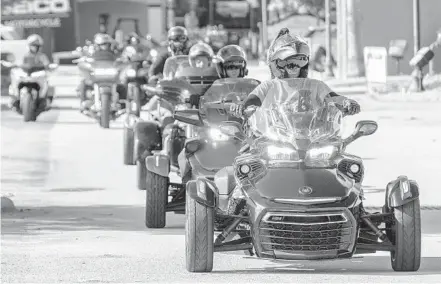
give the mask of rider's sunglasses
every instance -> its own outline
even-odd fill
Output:
[[[239,69],[244,68],[244,62],[230,62],[224,65],[224,66],[226,70],[235,70]]]
[[[308,64],[308,58],[305,56],[296,56],[296,57],[285,60],[278,60],[276,63],[276,65],[280,68],[286,68],[288,69],[301,68]]]
[[[179,35],[177,36],[173,36],[169,37],[169,41],[178,42],[185,42],[187,39],[187,37],[183,35]]]

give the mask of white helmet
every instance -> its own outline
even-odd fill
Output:
[[[43,46],[44,42],[42,37],[40,35],[36,34],[31,34],[27,39],[28,46],[39,46],[39,47]]]
[[[272,41],[270,46],[267,52],[267,63],[269,66],[272,77],[277,77],[281,78],[284,74],[277,68],[277,60],[284,60],[290,57],[297,55],[302,55],[306,57],[307,62],[309,62],[310,52],[310,48],[305,40],[298,36],[291,36],[288,29],[284,27],[279,33],[277,37]],[[301,69],[307,70],[308,66]],[[305,76],[307,76],[307,72],[303,74]]]

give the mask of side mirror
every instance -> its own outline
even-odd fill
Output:
[[[197,126],[202,126],[204,125],[201,119],[200,115],[199,110],[195,109],[189,109],[185,110],[175,110],[173,116],[176,120],[189,124]]]
[[[365,120],[367,121],[361,121],[357,122],[355,129],[355,133],[358,133],[359,136],[367,136],[371,135],[377,131],[378,125],[375,121],[369,121]]]
[[[365,120],[357,122],[356,126],[352,135],[345,139],[343,143],[343,147],[345,147],[357,139],[363,136],[367,136],[371,135],[377,131],[378,125],[375,121]]]

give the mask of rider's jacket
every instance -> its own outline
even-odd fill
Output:
[[[93,53],[90,57],[97,61],[114,61],[117,59],[117,55],[112,51],[108,50],[97,50],[93,52]]]
[[[23,58],[22,66],[23,65],[24,65],[32,67],[45,67],[47,68],[50,63],[49,59],[48,58],[45,54],[41,52],[35,53],[28,52]]]
[[[319,80],[298,78],[296,79],[275,79],[264,81],[250,93],[244,103],[245,108],[251,105],[255,105],[260,106],[269,92],[288,94],[292,94],[299,91],[299,98],[305,107],[312,107],[321,105],[325,101],[330,99],[331,100],[338,103],[342,103],[347,97],[337,95],[323,82]]]
[[[166,50],[160,53],[159,53],[156,59],[152,64],[149,70],[149,74],[148,72],[149,77],[151,77],[155,75],[158,75],[163,73],[164,66],[166,61],[172,55],[167,51],[169,50]]]

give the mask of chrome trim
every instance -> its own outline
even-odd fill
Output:
[[[278,198],[272,199],[272,201],[282,203],[291,203],[310,204],[317,204],[330,203],[340,201],[347,196],[343,197],[338,197],[322,198],[318,198],[298,199],[292,199]]]
[[[299,213],[287,212],[283,213],[275,212],[268,212],[262,219],[262,221],[266,223],[287,224],[308,225],[332,224],[346,223],[348,220],[343,212],[339,213]],[[286,216],[313,217],[320,217],[339,216],[343,217],[343,220],[339,221],[320,222],[314,223],[304,223],[292,222],[280,221],[282,222],[274,221],[268,221],[268,219],[273,216]]]

